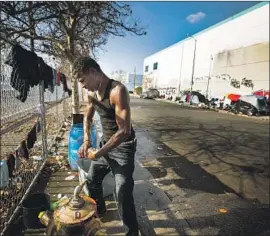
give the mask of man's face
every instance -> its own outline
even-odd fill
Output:
[[[78,76],[78,80],[81,84],[83,89],[84,87],[86,90],[94,92],[95,91],[98,89],[100,81],[99,80],[99,75],[97,71],[93,69],[88,69],[90,70],[86,73],[82,74]]]

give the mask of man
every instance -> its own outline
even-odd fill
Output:
[[[86,157],[92,160],[88,175],[88,181],[87,185],[92,198],[96,199],[97,205],[97,211],[99,215],[103,215],[106,211],[105,202],[103,198],[102,186],[102,182],[104,178],[111,170],[114,176],[116,185],[116,195],[119,211],[122,218],[127,235],[138,235],[138,226],[133,196],[133,192],[134,182],[133,178],[134,166],[134,160],[137,144],[135,134],[131,124],[130,100],[128,91],[121,83],[108,78],[102,71],[96,61],[89,57],[80,57],[75,60],[73,64],[73,73],[83,87],[89,91],[93,92],[94,96],[89,96],[88,106],[85,113],[84,120],[84,142],[77,154],[82,158]],[[95,111],[99,113],[103,130],[104,141],[98,151],[91,148],[91,142],[89,134],[93,116]]]

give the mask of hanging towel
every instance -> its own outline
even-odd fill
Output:
[[[9,175],[9,178],[12,178],[13,176],[13,172],[15,168],[15,158],[13,154],[10,154],[8,157],[7,163]]]
[[[35,141],[36,143],[37,138],[36,131],[36,127],[34,126],[31,130],[27,136],[27,142],[26,140],[27,144],[27,148],[29,149],[33,148]]]
[[[19,155],[24,158],[27,159],[29,159],[29,153],[26,145],[26,141],[24,141],[26,140],[22,141],[18,150]]]
[[[3,188],[8,186],[9,182],[9,176],[8,167],[6,161],[7,160],[0,160],[0,188]]]

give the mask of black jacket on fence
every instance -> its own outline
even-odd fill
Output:
[[[17,98],[23,102],[26,100],[29,90],[30,86],[33,87],[33,86],[38,84],[40,76],[39,75],[38,59],[37,55],[33,52],[26,50],[20,46],[21,45],[15,44],[11,49],[10,53],[5,63],[13,67],[11,74],[10,83],[13,88],[20,92],[19,96]]]
[[[39,81],[44,80],[44,90],[50,86],[50,91],[53,92],[53,87],[52,89],[53,81],[53,77],[52,68],[45,64],[42,58],[38,57],[35,53],[27,50],[22,47],[18,44],[17,44],[12,47],[7,59],[5,63],[13,67],[10,80],[10,85],[20,93],[17,97],[20,101],[25,102],[30,88],[39,84]]]

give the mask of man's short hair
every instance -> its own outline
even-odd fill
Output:
[[[101,69],[98,63],[93,59],[89,57],[78,57],[78,59],[77,57],[73,63],[72,71],[74,75],[76,75],[77,78],[80,75],[88,72],[91,67],[99,72],[101,72]]]

